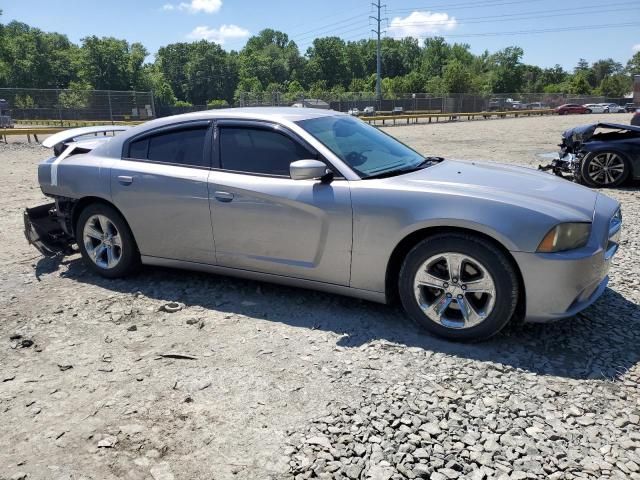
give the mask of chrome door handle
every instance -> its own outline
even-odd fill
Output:
[[[227,203],[232,201],[234,197],[233,193],[222,191],[214,191],[214,196],[218,201],[222,202]]]
[[[118,176],[117,178],[119,183],[123,185],[131,185],[133,182],[133,177],[131,176]]]

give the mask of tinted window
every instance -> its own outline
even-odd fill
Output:
[[[289,167],[292,162],[313,157],[306,149],[285,135],[272,131],[261,129],[237,127],[222,127],[220,133],[221,167],[226,170],[273,175],[289,176]]]
[[[154,161],[186,165],[195,166],[209,166],[208,159],[204,159],[204,149],[207,130],[206,126],[198,128],[184,129],[155,135],[147,138],[136,141],[131,143],[129,149],[129,158],[140,159],[146,159]]]
[[[147,159],[147,156],[149,140],[145,138],[146,139],[139,140],[131,143],[129,151],[129,158],[138,159]]]

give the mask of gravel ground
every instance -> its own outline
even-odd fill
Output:
[[[86,270],[76,256],[59,261],[42,259],[22,238],[21,209],[44,201],[35,178],[35,165],[49,153],[38,145],[0,144],[3,177],[0,192],[0,479],[304,479],[492,479],[640,478],[640,299],[639,282],[640,194],[636,186],[607,191],[623,203],[625,222],[621,249],[612,267],[610,288],[596,304],[578,317],[553,324],[512,327],[487,343],[476,345],[451,344],[421,333],[407,322],[399,308],[297,289],[194,273],[148,268],[129,280],[105,281]],[[555,151],[561,130],[585,121],[585,116],[482,121],[391,128],[387,131],[427,154],[493,160],[536,166],[538,154]],[[162,310],[166,302],[179,302],[182,308],[173,314]],[[616,115],[615,121],[628,122],[628,115]]]

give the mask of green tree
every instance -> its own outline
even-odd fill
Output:
[[[453,60],[446,65],[443,72],[442,83],[443,81],[443,87],[447,93],[466,93],[470,92],[472,88],[471,75],[467,68],[458,60]]]
[[[308,61],[305,76],[306,80],[311,84],[315,84],[324,81],[329,88],[337,85],[348,86],[351,80],[349,77],[349,71],[346,54],[346,45],[344,41],[338,37],[325,37],[315,39],[312,45],[307,52]]]

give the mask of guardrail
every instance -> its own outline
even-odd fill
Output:
[[[479,117],[486,119],[494,117],[499,118],[526,116],[541,116],[553,114],[555,110],[549,109],[542,110],[518,110],[495,112],[486,111],[482,112],[456,113],[420,114],[414,114],[390,116],[360,116],[361,119],[376,126],[378,122],[382,122],[383,126],[390,124],[395,125],[399,122],[410,124],[418,124],[421,119],[428,119],[428,123],[432,123],[435,118],[436,123],[443,119],[447,121],[452,121],[467,117],[467,120],[474,120]]]
[[[427,119],[428,123],[439,122],[441,118],[449,121],[453,121],[465,117],[469,120],[473,120],[479,117],[486,119],[494,117],[499,118],[527,116],[540,116],[553,114],[555,110],[549,109],[542,110],[519,110],[499,112],[446,113],[428,114],[418,114],[387,116],[364,116],[358,117],[371,124],[377,125],[377,122],[382,122],[382,126],[391,124],[396,125],[400,122],[407,124],[418,124],[422,120]],[[109,124],[109,122],[91,121],[69,121],[67,127],[47,127],[0,129],[0,140],[7,143],[7,136],[26,136],[30,144],[32,135],[36,143],[39,142],[38,135],[50,135],[65,130],[70,127],[101,125]],[[36,121],[20,120],[15,123],[30,125],[37,124],[37,122],[59,122],[59,120],[42,120]],[[113,122],[114,125],[136,125],[144,122],[139,121],[137,122]]]
[[[143,123],[145,121],[114,121],[112,122],[108,120],[100,121],[76,120],[44,119],[42,120],[14,120],[14,123],[18,125],[40,125],[64,128],[73,128],[98,125],[135,125]]]
[[[56,128],[22,128],[0,129],[0,138],[4,143],[8,143],[7,136],[27,136],[28,143],[31,143],[31,136],[33,136],[36,143],[39,143],[38,135],[49,135],[57,133],[67,129],[58,127]]]

